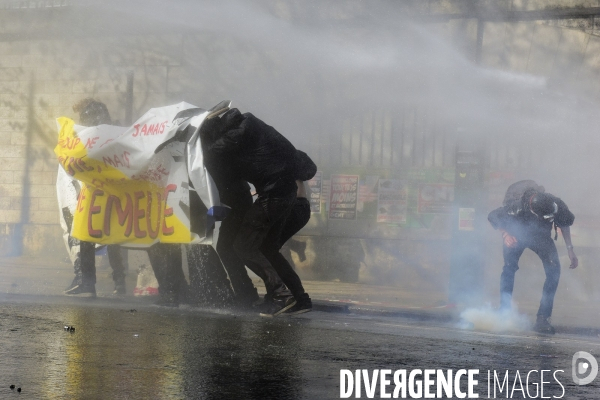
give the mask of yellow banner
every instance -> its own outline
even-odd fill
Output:
[[[188,243],[194,238],[189,227],[189,211],[185,208],[189,201],[185,163],[168,153],[154,156],[154,149],[139,145],[142,139],[132,136],[126,128],[104,126],[89,128],[75,126],[73,119],[58,118],[59,135],[58,144],[54,150],[59,162],[69,176],[81,182],[82,187],[78,197],[71,235],[81,240],[105,244],[127,244],[147,246],[159,241],[166,243]],[[141,159],[138,153],[145,153],[149,161],[146,166],[133,169],[131,162]],[[138,148],[132,147],[132,143],[139,144]]]

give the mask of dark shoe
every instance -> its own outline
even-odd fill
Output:
[[[65,295],[77,297],[96,297],[95,285],[91,284],[79,284],[64,292]]]
[[[175,308],[179,306],[179,296],[177,293],[171,292],[169,293],[165,293],[159,294],[159,298],[154,304],[158,306],[168,307],[172,307]]]
[[[548,320],[548,318],[547,318],[539,316],[538,315],[536,323],[533,328],[534,331],[539,333],[552,335],[555,334],[555,329],[551,325]]]
[[[293,296],[288,296],[283,298],[275,298],[270,302],[263,303],[260,307],[260,316],[265,317],[274,317],[279,315],[291,308],[297,303]]]
[[[65,293],[71,290],[82,283],[81,280],[82,280],[81,276],[75,276],[75,277],[70,285],[65,289],[64,293]]]
[[[112,295],[121,296],[126,294],[126,290],[125,279],[115,282],[115,288]]]
[[[292,307],[286,311],[285,310],[284,315],[288,316],[300,314],[312,311],[312,302],[310,298],[306,298],[296,302],[296,304]]]

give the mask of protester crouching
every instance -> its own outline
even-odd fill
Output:
[[[279,253],[281,233],[296,201],[296,149],[287,139],[273,128],[249,113],[242,114],[236,109],[231,109],[220,118],[214,118],[205,122],[200,131],[206,167],[218,186],[223,187],[235,182],[248,182],[255,186],[258,197],[245,213],[233,243],[234,250],[245,265],[258,271],[258,275],[263,279],[267,292],[266,301],[262,310],[265,315],[276,316],[293,307],[297,301],[305,301],[307,297],[299,279],[285,258]],[[286,285],[299,296],[290,295]]]
[[[519,260],[525,249],[529,248],[537,254],[542,261],[546,277],[534,330],[540,333],[554,334],[555,330],[549,322],[553,308],[555,294],[558,287],[560,275],[560,264],[556,247],[551,235],[553,226],[555,230],[555,241],[558,237],[556,230],[560,229],[566,245],[571,263],[570,268],[574,270],[578,265],[578,260],[573,250],[573,246],[571,242],[570,227],[574,221],[574,216],[565,203],[557,197],[541,191],[538,187],[525,190],[521,197],[489,213],[488,219],[492,226],[503,233],[503,247],[504,265],[501,277],[501,309],[511,309],[513,287]]]
[[[296,300],[296,304],[284,313],[291,315],[308,312],[312,310],[312,302],[309,296],[305,291],[299,277],[289,263],[281,253],[281,247],[294,235],[308,223],[311,214],[310,209],[310,204],[306,195],[305,181],[312,179],[317,171],[317,167],[307,154],[299,150],[296,150],[294,178],[296,178],[296,197],[291,210],[283,225],[278,237],[267,237],[264,241],[261,247],[262,252],[273,266]]]

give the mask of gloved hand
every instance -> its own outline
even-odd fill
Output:
[[[502,231],[503,238],[505,246],[511,248],[515,247],[516,246],[518,242],[516,238],[505,231]]]

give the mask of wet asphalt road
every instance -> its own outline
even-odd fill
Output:
[[[591,336],[559,335],[552,337],[538,337],[526,332],[519,334],[497,334],[460,330],[453,324],[319,312],[314,312],[294,317],[267,319],[251,314],[210,311],[190,308],[169,309],[134,300],[76,299],[57,297],[0,296],[0,398],[65,399],[315,399],[340,398],[340,369],[417,369],[480,369],[478,391],[480,398],[487,398],[487,370],[509,371],[510,385],[514,383],[516,369],[521,372],[523,383],[528,370],[565,370],[557,375],[565,390],[549,375],[543,396],[555,396],[567,399],[600,399],[600,376],[588,386],[576,386],[571,379],[571,358],[576,351],[585,350],[600,359],[600,338]],[[8,388],[12,384],[22,388],[21,394]],[[529,385],[539,382],[539,376],[533,374]],[[75,326],[73,333],[64,330],[64,325]],[[518,390],[512,398],[524,398]],[[533,398],[535,386],[529,386]],[[497,398],[507,397],[498,393]]]

